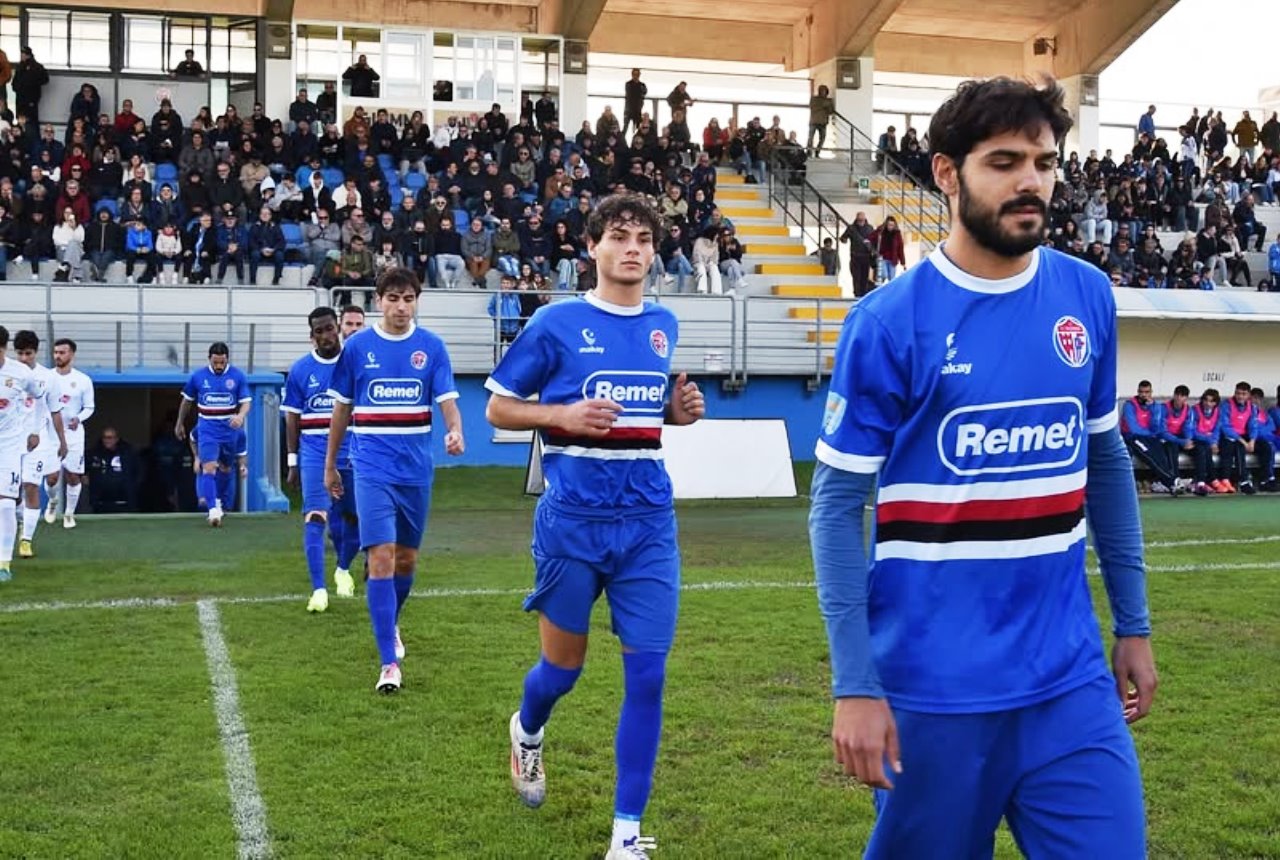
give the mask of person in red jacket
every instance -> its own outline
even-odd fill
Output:
[[[903,236],[894,217],[890,216],[871,234],[870,243],[878,258],[878,283],[883,284],[888,283],[896,276],[899,266],[906,267],[905,252]]]

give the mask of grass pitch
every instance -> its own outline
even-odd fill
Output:
[[[515,470],[440,470],[424,562],[403,619],[406,687],[398,697],[375,696],[376,658],[363,600],[336,600],[322,617],[305,614],[306,581],[298,517],[229,517],[223,530],[208,530],[200,519],[119,520],[84,518],[74,533],[41,524],[35,561],[15,563],[15,579],[0,592],[0,857],[232,857],[237,838],[195,600],[217,599],[276,857],[598,857],[607,845],[612,803],[612,736],[621,694],[621,667],[604,608],[596,615],[586,673],[548,726],[549,800],[536,813],[519,806],[507,777],[506,721],[518,703],[522,674],[537,654],[535,622],[518,608],[533,573],[527,549],[532,502],[518,495],[523,476]],[[670,665],[664,741],[645,831],[657,837],[660,857],[848,857],[858,855],[873,821],[868,792],[843,778],[830,757],[827,648],[812,589],[803,500],[765,503],[693,503],[679,509],[686,585],[680,627]],[[1144,504],[1156,651],[1162,682],[1153,716],[1134,728],[1145,775],[1152,858],[1280,858],[1280,499],[1151,500]],[[1017,857],[1011,840],[1002,835],[996,856]],[[1093,579],[1099,610],[1108,627],[1102,584]],[[83,605],[138,599],[155,603],[111,607]]]

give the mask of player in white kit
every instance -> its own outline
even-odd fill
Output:
[[[21,480],[24,499],[22,532],[18,545],[19,558],[34,558],[33,540],[41,515],[39,495],[40,484],[51,470],[55,474],[68,450],[61,413],[62,405],[57,397],[58,385],[56,377],[52,370],[38,363],[39,338],[32,330],[22,330],[15,334],[13,344],[17,360],[27,366],[41,387],[42,396],[29,396],[26,407],[31,411],[32,426],[39,439],[37,446],[22,456]]]
[[[54,342],[54,369],[58,389],[56,393],[63,408],[62,414],[67,451],[61,462],[61,469],[49,472],[45,477],[48,500],[44,516],[45,522],[51,525],[55,522],[59,505],[65,495],[63,522],[64,529],[76,528],[75,514],[83,487],[82,482],[85,471],[85,423],[95,412],[95,395],[93,383],[89,376],[73,367],[78,345],[70,338],[61,338]],[[65,493],[59,491],[59,477],[63,478]]]
[[[9,341],[9,331],[0,325],[0,583],[7,582],[12,578],[11,563],[17,527],[16,507],[21,485],[21,462],[25,453],[38,444],[38,435],[34,434],[32,423],[33,413],[27,409],[26,402],[28,398],[47,394],[27,366],[16,360],[6,358]]]

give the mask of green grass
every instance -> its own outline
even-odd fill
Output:
[[[612,795],[612,734],[620,697],[620,663],[604,609],[597,611],[587,671],[549,728],[550,798],[538,813],[518,806],[506,772],[506,720],[516,706],[523,672],[536,655],[535,624],[518,606],[533,571],[527,552],[532,501],[520,496],[516,470],[441,470],[418,589],[502,589],[497,595],[423,597],[410,603],[404,619],[406,689],[397,698],[375,696],[376,658],[362,601],[334,601],[325,616],[306,616],[302,600],[220,606],[275,852],[279,857],[593,857],[607,844]],[[231,517],[222,531],[207,530],[199,519],[85,520],[72,534],[41,526],[37,560],[15,565],[16,580],[0,589],[0,604],[165,596],[182,604],[161,608],[0,612],[0,857],[227,857],[235,854],[235,837],[194,600],[198,597],[264,597],[307,592],[297,517]],[[873,821],[868,794],[842,777],[830,757],[827,651],[813,591],[806,587],[685,592],[679,636],[670,664],[664,741],[646,829],[658,837],[661,857],[747,856],[808,858],[857,856]],[[1280,534],[1280,502],[1270,499],[1153,500],[1143,505],[1148,541],[1192,544],[1149,549],[1150,589],[1162,683],[1153,716],[1134,728],[1145,772],[1152,858],[1280,858],[1280,618],[1280,541],[1223,546],[1196,542]],[[811,580],[803,502],[682,504],[680,513],[686,582],[784,583]],[[1003,833],[996,856],[1017,856]],[[1105,619],[1105,599],[1095,577],[1099,611]]]

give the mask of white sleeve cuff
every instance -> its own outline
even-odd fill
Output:
[[[349,405],[353,402],[351,398],[344,397],[333,389],[330,389],[326,392],[338,402]]]
[[[521,400],[527,399],[525,397],[507,388],[497,381],[493,376],[487,378],[484,386],[486,390],[499,395]]]
[[[435,402],[438,403],[442,403],[451,400],[458,399],[460,396],[459,392],[455,391],[446,392],[436,397]]]
[[[1086,424],[1088,434],[1095,434],[1107,432],[1116,427],[1119,422],[1119,411],[1114,408],[1103,417],[1087,419]]]
[[[817,443],[815,450],[816,458],[827,465],[848,472],[862,474],[874,474],[879,471],[885,459],[883,456],[876,456],[856,455],[838,451],[820,439]]]

